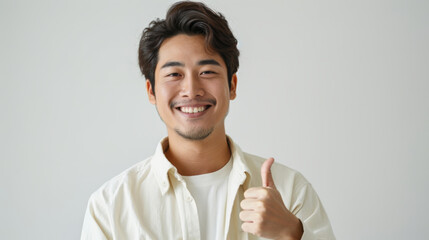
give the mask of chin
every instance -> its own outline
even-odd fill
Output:
[[[175,129],[175,132],[179,135],[185,139],[193,141],[197,141],[206,139],[212,133],[214,129],[212,128],[210,129],[195,129],[185,132],[178,129]]]

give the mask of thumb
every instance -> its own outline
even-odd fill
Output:
[[[262,164],[261,169],[261,175],[263,187],[268,187],[275,188],[274,180],[273,180],[271,172],[271,167],[274,162],[274,158],[269,158]]]

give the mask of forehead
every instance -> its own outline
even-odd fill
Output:
[[[166,62],[171,61],[178,61],[183,62],[186,66],[186,63],[190,64],[195,63],[204,59],[214,59],[220,63],[225,68],[225,64],[222,58],[217,52],[213,51],[208,51],[205,45],[205,41],[204,36],[200,35],[192,35],[180,34],[173,37],[167,39],[162,43],[158,53],[158,59],[157,70],[161,66]]]

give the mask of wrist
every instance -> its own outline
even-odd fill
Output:
[[[298,222],[297,223],[297,227],[293,238],[292,239],[300,240],[301,239],[304,232],[303,225],[300,219],[298,218],[297,217]]]
[[[292,228],[287,231],[285,231],[283,235],[278,238],[275,239],[277,240],[299,240],[301,239],[304,232],[302,223],[300,219],[298,218],[295,219],[297,220],[296,222]]]

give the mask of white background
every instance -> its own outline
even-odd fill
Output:
[[[355,1],[342,0],[310,1],[213,1],[207,4],[224,14],[239,42],[241,51],[237,100],[233,101],[227,121],[227,133],[246,151],[266,157],[273,156],[276,160],[302,172],[315,187],[327,211],[337,239],[425,239],[429,235],[428,220],[429,182],[425,174],[429,169],[429,2],[424,0],[382,1],[373,0]],[[137,49],[142,30],[156,17],[163,18],[172,1],[59,1],[1,0],[0,5],[0,208],[0,239],[79,239],[87,199],[100,185],[130,166],[152,154],[158,141],[167,133],[154,108],[147,100],[144,83],[137,64]]]

